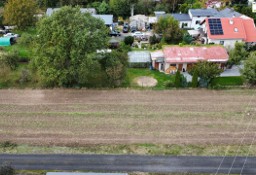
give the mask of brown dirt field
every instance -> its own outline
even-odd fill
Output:
[[[121,144],[144,143],[175,144],[234,144],[245,143],[249,144],[254,139],[256,131],[256,120],[255,116],[256,110],[256,90],[235,90],[221,91],[199,90],[172,90],[168,91],[134,90],[72,90],[54,89],[52,90],[0,90],[0,141],[14,141],[12,142],[39,145],[75,145],[98,144]]]

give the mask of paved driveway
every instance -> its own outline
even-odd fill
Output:
[[[240,69],[243,69],[243,65],[238,65],[240,66],[235,65],[234,67],[233,65],[231,69],[227,69],[222,73],[221,73],[220,77],[228,77],[237,76],[241,76]]]

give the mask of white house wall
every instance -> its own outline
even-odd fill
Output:
[[[179,21],[179,27],[182,28],[182,24],[184,23],[185,24],[186,23],[188,25],[183,28],[191,28],[191,21]]]
[[[191,28],[193,28],[197,25],[199,24],[196,24],[196,21],[200,21],[200,23],[205,19],[207,18],[205,17],[193,17],[192,20],[191,24]]]
[[[225,41],[224,42],[223,46],[228,49],[233,49],[235,47],[235,43],[238,42],[244,42],[240,39],[227,40],[215,39],[208,39],[208,43],[221,44],[221,41]]]

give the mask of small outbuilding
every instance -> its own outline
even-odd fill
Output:
[[[15,43],[15,41],[13,37],[0,37],[0,46],[10,46]]]
[[[131,51],[133,52],[128,52],[129,62],[129,66],[135,68],[150,68],[152,64],[151,63],[151,59],[150,52],[148,51]]]

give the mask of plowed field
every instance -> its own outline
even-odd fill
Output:
[[[172,90],[168,91],[134,90],[70,90],[54,89],[52,90],[0,90],[0,142],[5,141],[12,141],[16,143],[20,143],[40,145],[65,145],[111,144],[153,143],[166,144],[236,144],[245,143],[249,144],[253,141],[256,131],[256,90],[234,90],[222,91],[200,90]]]

